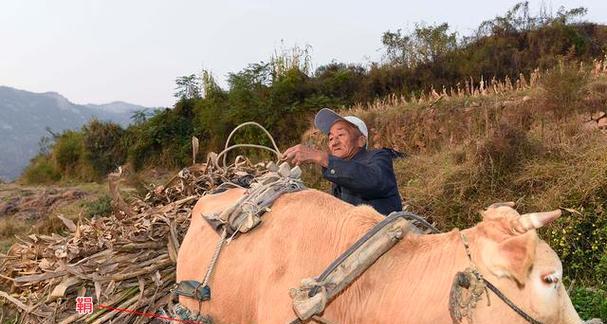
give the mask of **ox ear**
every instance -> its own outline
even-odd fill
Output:
[[[537,235],[534,231],[530,231],[524,234],[513,236],[497,244],[497,251],[490,256],[488,266],[490,271],[498,277],[506,276],[515,279],[520,286],[524,286],[532,265],[535,258],[535,250],[537,243]]]

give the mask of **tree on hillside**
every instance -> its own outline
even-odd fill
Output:
[[[178,77],[176,80],[176,85],[174,96],[181,99],[188,99],[199,98],[201,97],[200,90],[200,78],[194,74]]]
[[[509,35],[517,32],[528,31],[534,28],[535,26],[543,24],[545,18],[543,14],[538,17],[531,17],[529,13],[529,5],[528,1],[516,3],[510,10],[508,10],[504,16],[498,16],[491,20],[483,21],[477,30],[476,38],[493,35],[498,35],[500,36]]]
[[[314,73],[314,77],[312,81],[314,88],[316,88],[320,94],[328,99],[347,106],[359,102],[364,101],[368,94],[362,90],[367,71],[363,65],[359,64],[347,64],[334,62],[329,64],[318,67]]]
[[[134,111],[130,117],[130,118],[136,125],[141,124],[146,121],[149,114],[147,108],[143,109]]]
[[[555,17],[554,21],[562,24],[567,24],[578,18],[580,18],[586,15],[588,10],[584,7],[578,7],[573,9],[567,10],[562,6],[561,6],[557,12],[557,16]]]
[[[311,71],[311,55],[312,49],[311,45],[307,44],[302,48],[297,45],[287,49],[283,41],[281,41],[281,48],[276,50],[270,61],[270,65],[272,70],[272,78],[275,79],[283,76],[293,70],[298,70],[304,74],[309,75]]]
[[[416,25],[414,36],[416,49],[419,57],[418,60],[424,63],[435,62],[440,57],[457,48],[457,36],[455,32],[451,33],[449,31],[449,25],[446,23],[434,26],[426,26],[422,24]]]
[[[51,152],[52,148],[52,147],[55,142],[55,141],[62,135],[55,132],[49,127],[45,127],[46,132],[51,136],[44,135],[41,138],[38,143],[39,149],[39,154],[43,155],[47,155]]]
[[[121,126],[115,123],[100,121],[96,119],[91,119],[89,123],[83,126],[81,132],[83,145],[86,153],[85,157],[93,168],[97,177],[102,177],[124,163],[126,159],[126,148],[123,144],[125,131]]]
[[[412,66],[415,64],[413,46],[410,36],[402,34],[402,30],[399,29],[395,32],[387,31],[382,36],[382,44],[384,45],[386,52],[386,57],[389,62],[397,65]]]
[[[44,155],[48,155],[51,151],[53,143],[53,139],[47,136],[42,136],[38,143],[39,149],[39,154]]]
[[[208,70],[203,70],[201,74],[201,81],[202,97],[207,98],[212,97],[217,95],[221,95],[226,94],[217,83],[214,78],[211,72],[207,71]]]
[[[587,13],[587,9],[583,7],[579,7],[568,10],[561,6],[555,16],[552,12],[548,12],[546,8],[542,8],[537,16],[530,15],[528,1],[524,1],[516,4],[502,16],[496,16],[494,19],[483,21],[477,30],[476,37],[470,40],[479,39],[483,37],[492,36],[505,36],[520,32],[525,32],[533,30],[552,24],[569,24],[577,18],[581,18]]]
[[[405,35],[400,28],[395,32],[387,31],[382,36],[382,42],[386,51],[386,57],[391,64],[403,65],[411,68],[421,64],[435,62],[438,58],[443,56],[457,48],[457,33],[449,33],[449,25],[445,23],[438,25],[426,25],[421,23],[416,25],[415,30],[411,33]]]

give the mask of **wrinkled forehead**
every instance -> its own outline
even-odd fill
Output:
[[[335,134],[335,133],[344,131],[349,132],[353,131],[354,130],[354,126],[346,121],[340,120],[339,120],[332,125],[329,131],[329,135]]]

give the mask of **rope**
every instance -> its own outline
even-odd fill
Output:
[[[227,230],[224,226],[224,229],[218,241],[213,255],[204,278],[203,282],[198,285],[195,289],[196,296],[200,288],[207,291],[206,292],[208,295],[208,299],[210,299],[210,287],[208,287],[208,282],[216,264],[218,257],[224,242],[227,235]],[[203,300],[198,300],[198,314],[201,314]]]
[[[224,188],[225,187],[232,187],[230,188],[225,188],[226,190],[234,188],[247,189],[242,186],[232,182],[225,182],[223,183],[222,183],[213,189],[213,193],[217,192],[221,192]]]
[[[228,147],[218,154],[218,158],[223,155],[223,169],[227,171],[227,166],[226,162],[227,156],[225,154],[233,149],[241,147],[245,147],[254,148],[264,149],[272,152],[276,154],[278,158],[282,157],[280,152],[266,146],[254,144],[236,144]]]
[[[336,324],[336,323],[318,315],[315,315],[311,317],[311,320],[322,324]],[[303,324],[303,320],[302,322],[299,318],[297,318],[292,321],[288,323],[291,324]]]
[[[227,138],[224,150],[217,155],[217,161],[223,154],[223,159],[222,161],[224,170],[227,170],[227,157],[226,153],[233,149],[241,147],[246,147],[263,149],[268,150],[276,154],[278,159],[282,158],[282,153],[278,148],[275,141],[272,136],[263,126],[256,122],[246,122],[241,124],[234,128]],[[252,144],[237,144],[230,146],[229,145],[230,140],[237,130],[243,127],[250,125],[260,127],[270,140],[274,148],[267,147],[267,146]]]
[[[482,278],[482,279],[488,288],[493,292],[513,310],[522,317],[530,323],[535,324],[542,324],[542,322],[537,321],[517,306],[509,299],[496,287],[491,283],[483,277]]]
[[[224,228],[221,235],[219,240],[218,241],[212,258],[209,265],[203,281],[201,285],[204,286],[202,287],[207,286],[209,279],[214,268],[220,252],[227,235],[227,230],[225,226]]]

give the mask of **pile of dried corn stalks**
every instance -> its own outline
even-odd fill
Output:
[[[109,175],[109,181],[115,209],[111,216],[91,219],[80,219],[77,225],[68,219],[62,219],[70,232],[68,236],[57,235],[31,235],[20,238],[20,242],[11,247],[6,256],[0,254],[0,279],[3,287],[9,287],[10,291],[0,291],[0,300],[4,300],[20,309],[20,323],[68,323],[77,321],[86,323],[119,322],[145,323],[151,321],[149,317],[123,312],[111,311],[105,308],[99,309],[100,305],[174,317],[172,313],[170,290],[174,286],[177,251],[190,223],[189,218],[191,209],[199,197],[226,181],[242,183],[262,174],[265,169],[262,164],[253,165],[244,159],[224,171],[211,158],[206,162],[182,170],[166,184],[152,189],[144,199],[135,199],[127,203],[118,193],[119,173]],[[95,312],[86,316],[77,314],[75,310],[77,296],[94,296]]]

